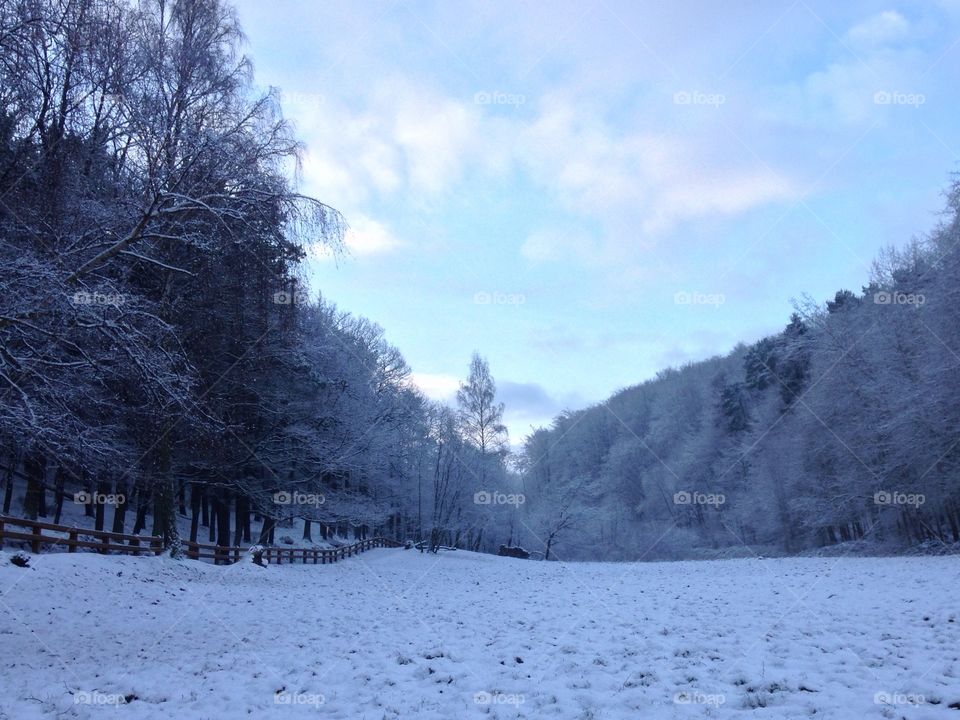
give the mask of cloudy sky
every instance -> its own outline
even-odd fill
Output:
[[[748,0],[729,2],[575,2],[363,0],[240,0],[239,9],[260,85],[281,88],[284,108],[305,143],[302,189],[341,210],[349,221],[348,256],[334,260],[319,253],[310,265],[313,287],[344,308],[379,322],[410,363],[420,386],[435,399],[452,396],[475,348],[488,358],[506,407],[514,441],[561,410],[592,403],[665,367],[727,351],[786,325],[793,299],[807,293],[819,300],[866,283],[876,251],[931,229],[960,150],[957,81],[960,70],[960,1],[907,2]]]

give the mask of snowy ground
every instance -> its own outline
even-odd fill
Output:
[[[332,566],[224,567],[170,559],[51,554],[34,557],[28,570],[9,564],[10,552],[0,552],[0,718],[210,718],[321,717],[378,720],[382,718],[719,718],[960,718],[960,560],[956,558],[839,559],[823,558],[632,564],[558,564],[496,558],[457,551],[435,557],[404,550],[375,550]]]

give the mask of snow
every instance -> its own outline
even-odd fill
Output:
[[[960,693],[960,609],[956,594],[960,572],[958,558],[810,558],[623,564],[534,562],[455,551],[434,556],[410,550],[380,549],[328,566],[257,567],[250,562],[220,567],[193,561],[58,553],[32,556],[30,569],[13,566],[10,551],[0,552],[0,718],[207,718],[322,717],[351,719],[568,718],[890,718],[959,720]]]

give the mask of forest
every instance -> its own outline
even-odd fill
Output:
[[[562,557],[619,559],[709,557],[720,555],[791,554],[842,544],[849,552],[952,544],[960,540],[960,356],[953,348],[960,348],[960,184],[948,191],[945,210],[937,228],[926,237],[878,254],[869,283],[858,292],[840,290],[824,304],[804,297],[782,331],[749,345],[741,344],[725,356],[664,370],[655,379],[620,391],[599,405],[563,415],[525,439],[521,456],[525,491],[530,495],[531,531],[541,545],[553,544]]]
[[[320,247],[339,252],[347,222],[336,209],[297,191],[300,145],[282,115],[278,91],[257,92],[235,12],[224,3],[104,0],[20,1],[0,3],[0,437],[5,488],[3,510],[59,523],[64,503],[81,497],[96,529],[162,535],[165,546],[179,553],[178,515],[190,518],[190,541],[203,532],[219,545],[273,541],[276,524],[302,523],[304,538],[374,534],[427,537],[430,543],[485,548],[484,519],[466,490],[505,474],[505,441],[485,360],[475,357],[457,409],[430,403],[412,386],[408,365],[375,324],[344,311],[307,289],[303,262]]]

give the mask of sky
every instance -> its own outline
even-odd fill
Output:
[[[450,402],[475,350],[489,359],[513,443],[563,410],[584,407],[670,367],[719,354],[784,328],[796,300],[806,295],[823,302],[841,288],[858,290],[869,281],[872,260],[884,246],[902,244],[934,227],[960,151],[960,0],[913,2],[745,0],[730,2],[578,2],[363,0],[239,0],[237,6],[260,89],[279,88],[284,111],[304,143],[301,190],[342,211],[349,225],[346,254],[336,259],[317,246],[307,268],[312,288],[342,308],[376,321],[406,357],[418,385],[432,398]]]

